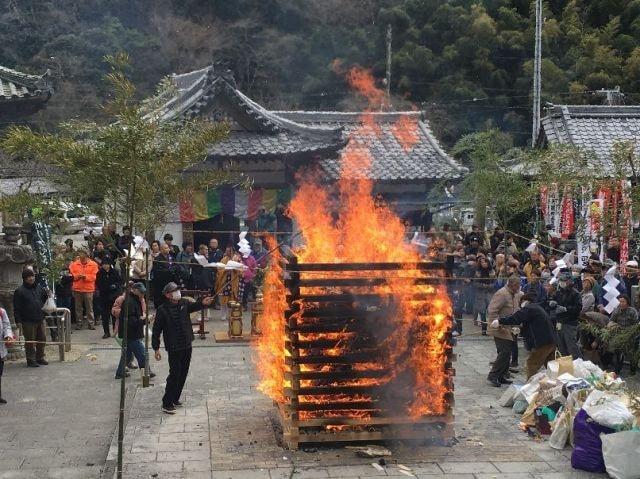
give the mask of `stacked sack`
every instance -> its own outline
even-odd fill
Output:
[[[535,430],[540,436],[548,436],[550,448],[563,449],[568,442],[573,446],[571,461],[574,468],[591,472],[605,472],[617,479],[640,479],[640,396],[628,390],[625,383],[613,373],[607,373],[591,362],[565,357],[549,362],[547,370],[542,370],[531,378],[527,384],[522,385],[512,384],[500,399],[500,405],[513,408],[514,413],[521,415],[521,429]]]

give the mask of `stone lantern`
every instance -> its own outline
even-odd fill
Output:
[[[35,260],[31,246],[17,244],[21,231],[21,227],[17,225],[5,225],[3,229],[4,235],[4,243],[0,243],[0,305],[7,310],[12,325],[12,329],[16,330],[13,311],[13,293],[22,283],[22,271],[25,265],[33,264]],[[16,359],[24,357],[24,353],[21,346],[9,346],[8,359]]]

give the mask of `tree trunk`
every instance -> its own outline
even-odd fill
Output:
[[[486,198],[480,196],[476,196],[474,215],[474,224],[478,225],[481,231],[485,231],[486,227],[486,216],[487,202]]]

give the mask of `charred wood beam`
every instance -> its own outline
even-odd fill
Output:
[[[446,266],[444,262],[426,262],[412,263],[390,262],[382,262],[380,263],[305,263],[293,264],[291,263],[286,266],[286,270],[302,272],[309,271],[374,271],[397,270],[440,270],[444,271]]]
[[[297,374],[298,379],[303,380],[341,380],[348,379],[371,378],[379,378],[384,377],[389,374],[389,370],[379,369],[374,370],[356,370],[334,371],[303,371]],[[294,375],[287,371],[284,375],[285,379],[291,379]]]
[[[391,294],[380,295],[382,294],[352,294],[346,293],[344,294],[291,294],[286,296],[287,303],[290,303],[296,300],[300,300],[308,302],[333,302],[337,303],[344,302],[375,302],[379,303],[395,296]],[[437,293],[415,293],[411,295],[411,300],[426,300],[434,297]]]
[[[301,287],[373,287],[387,284],[390,279],[398,279],[397,276],[392,278],[328,278],[306,279],[301,279],[296,282],[297,286]],[[433,277],[427,277],[423,278],[400,278],[412,281],[414,285],[437,285],[445,283],[445,278]],[[285,286],[290,287],[293,285],[291,280],[285,280]]]

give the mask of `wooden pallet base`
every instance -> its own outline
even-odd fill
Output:
[[[280,416],[283,429],[283,439],[287,448],[293,450],[298,449],[300,444],[387,441],[412,441],[436,445],[447,445],[454,437],[453,421],[455,417],[451,414],[418,418],[400,417],[379,417],[367,419],[345,418],[317,419],[294,421],[284,413],[284,408],[279,406]],[[343,429],[327,430],[324,426],[328,424],[346,427]]]

